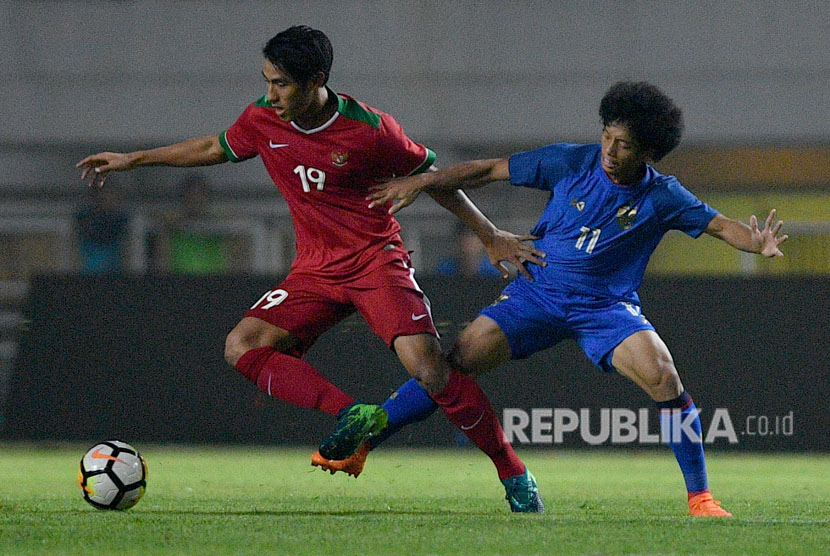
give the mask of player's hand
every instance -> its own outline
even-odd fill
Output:
[[[419,174],[403,178],[393,179],[384,183],[369,188],[374,191],[365,198],[370,201],[369,208],[373,208],[379,206],[384,206],[389,203],[394,201],[387,213],[394,214],[414,201],[426,185],[424,177],[427,174]]]
[[[752,242],[760,247],[759,253],[766,257],[782,257],[783,253],[779,250],[779,245],[788,239],[788,235],[778,235],[784,222],[780,220],[773,225],[773,221],[777,210],[772,209],[766,219],[764,228],[759,231],[758,222],[756,216],[752,215],[750,219],[750,223]]]
[[[482,240],[490,261],[501,273],[503,278],[509,278],[509,270],[503,263],[508,262],[517,268],[520,273],[529,280],[534,281],[525,264],[530,263],[546,267],[546,262],[542,260],[546,255],[527,242],[539,238],[531,235],[520,236],[509,232],[497,229],[493,235],[489,238]]]
[[[85,158],[76,164],[76,168],[82,169],[81,179],[85,180],[89,177],[89,186],[103,187],[107,174],[111,171],[121,171],[130,170],[134,167],[131,162],[127,154],[123,153],[103,152]]]

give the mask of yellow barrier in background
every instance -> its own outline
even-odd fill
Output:
[[[696,195],[727,216],[748,223],[750,215],[755,214],[762,223],[771,208],[777,209],[777,218],[784,221],[784,232],[790,237],[782,246],[785,258],[766,259],[755,255],[737,252],[726,244],[705,234],[696,240],[692,240],[681,232],[669,232],[649,262],[648,272],[654,274],[722,275],[754,273],[785,274],[830,274],[830,193],[781,193],[767,194],[709,193],[703,192]]]

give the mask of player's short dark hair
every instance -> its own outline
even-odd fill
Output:
[[[303,25],[291,27],[279,33],[270,39],[263,48],[263,54],[276,68],[301,85],[307,85],[320,71],[326,75],[324,83],[328,81],[333,58],[332,46],[328,38],[323,32]]]
[[[682,110],[657,87],[647,82],[620,81],[611,86],[601,100],[599,113],[603,126],[614,124],[625,126],[640,146],[651,152],[652,157],[655,162],[661,159],[679,144],[683,129]]]

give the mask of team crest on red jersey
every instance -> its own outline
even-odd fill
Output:
[[[333,151],[331,153],[332,162],[335,166],[342,167],[346,165],[348,161],[349,157],[349,153],[344,153]]]

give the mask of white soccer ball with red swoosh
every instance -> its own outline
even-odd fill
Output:
[[[137,504],[146,490],[147,469],[146,462],[137,450],[128,444],[117,440],[112,440],[99,443],[90,448],[81,460],[78,475],[78,482],[82,490],[84,499],[95,508],[102,509],[126,510]]]

